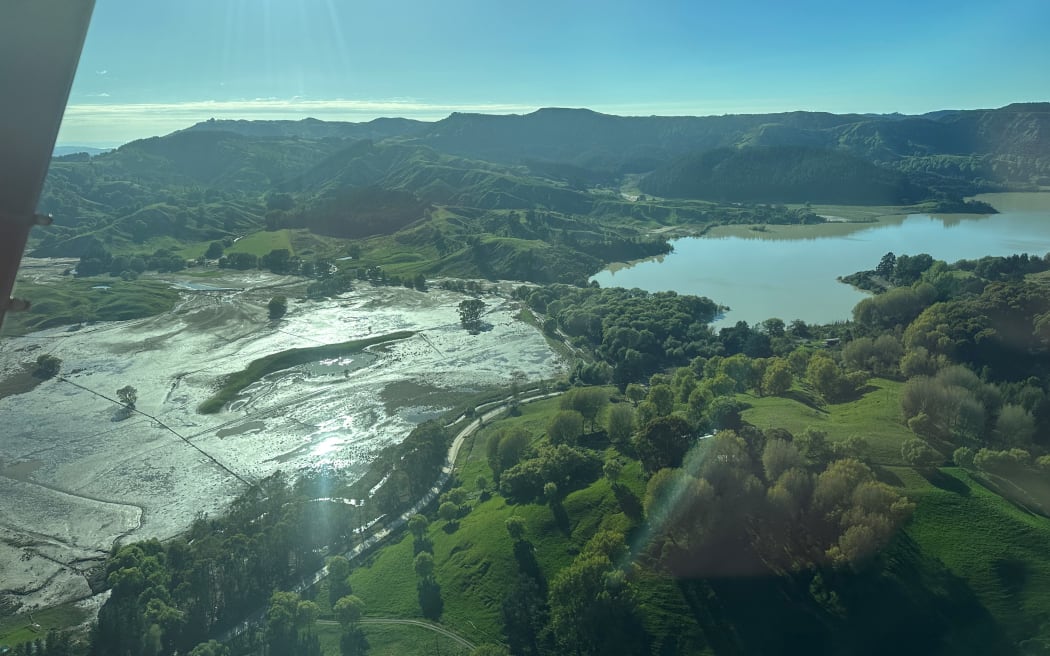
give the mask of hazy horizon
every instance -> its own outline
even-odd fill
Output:
[[[456,112],[495,115],[525,115],[544,109],[583,109],[610,115],[633,117],[662,116],[667,117],[697,117],[756,114],[771,114],[799,111],[844,114],[919,116],[937,111],[994,109],[1012,104],[1025,103],[1046,103],[1050,100],[1021,99],[995,106],[969,107],[941,107],[919,113],[885,112],[830,112],[820,109],[790,109],[759,111],[730,111],[714,113],[633,113],[622,111],[604,111],[590,107],[549,106],[521,108],[517,111],[495,111],[490,108],[478,108],[462,106],[440,114],[433,114],[426,110],[398,114],[382,113],[372,114],[364,110],[343,109],[339,107],[341,101],[331,101],[324,103],[309,103],[306,107],[328,106],[327,111],[319,115],[305,114],[268,100],[244,101],[257,109],[238,116],[239,103],[190,103],[167,105],[147,104],[128,106],[112,105],[92,107],[88,112],[94,117],[107,115],[124,120],[148,116],[158,111],[166,112],[165,119],[149,118],[147,124],[156,126],[165,125],[171,128],[152,134],[143,134],[123,140],[110,140],[92,141],[63,138],[64,134],[60,133],[56,148],[65,148],[77,146],[106,149],[115,148],[135,140],[170,134],[208,120],[286,120],[293,121],[312,120],[361,123],[384,118],[403,118],[425,122],[437,122]],[[70,105],[67,109],[65,122],[85,112],[83,107]],[[210,109],[214,113],[187,121],[183,117]]]

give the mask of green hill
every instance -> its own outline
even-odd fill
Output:
[[[468,497],[460,518],[450,523],[433,518],[425,537],[434,554],[435,578],[445,599],[440,622],[477,642],[505,641],[508,601],[527,571],[549,584],[567,569],[600,530],[627,531],[632,549],[631,582],[651,653],[701,654],[720,653],[794,654],[805,644],[805,653],[986,654],[1015,652],[1017,644],[1046,632],[1040,625],[1050,604],[1050,560],[1039,546],[1050,536],[1050,520],[1026,514],[958,468],[947,468],[934,475],[920,473],[900,461],[900,444],[909,433],[892,415],[899,385],[877,380],[875,389],[851,404],[829,406],[824,425],[833,441],[871,430],[874,419],[891,423],[872,439],[879,478],[918,504],[913,518],[876,560],[850,574],[825,568],[782,575],[675,577],[653,570],[655,564],[645,552],[646,531],[625,500],[646,497],[646,480],[638,462],[626,451],[598,440],[583,440],[583,446],[626,463],[615,487],[605,477],[578,481],[562,500],[563,512],[541,503],[516,502],[477,487],[478,476],[492,481],[486,454],[488,441],[517,430],[527,431],[536,447],[547,441],[542,435],[559,406],[557,399],[522,406],[522,415],[497,421],[478,434],[461,452],[457,479]],[[380,617],[422,617],[412,565],[420,544],[408,536],[380,550],[349,577],[355,594],[366,601],[368,613]],[[813,421],[810,405],[789,399],[748,397],[754,406],[744,414],[747,421],[789,427],[796,434]],[[519,516],[525,524],[525,553],[508,534],[506,521]]]
[[[642,180],[639,186],[642,191],[659,196],[704,199],[734,202],[821,202],[830,203],[886,205],[909,204],[923,199],[930,193],[915,186],[902,174],[883,168],[844,152],[792,146],[772,146],[736,149],[724,148],[682,157],[657,170]]]

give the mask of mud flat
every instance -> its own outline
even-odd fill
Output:
[[[517,376],[538,379],[556,376],[564,366],[536,329],[513,318],[519,305],[507,299],[486,296],[488,329],[473,336],[458,326],[457,304],[466,297],[458,293],[364,286],[341,297],[323,301],[291,301],[288,315],[278,323],[266,320],[266,303],[276,287],[288,286],[290,280],[253,274],[208,282],[220,290],[186,291],[174,311],[144,320],[96,324],[71,333],[64,327],[0,341],[0,378],[45,352],[63,359],[63,379],[52,379],[25,393],[0,398],[0,415],[6,423],[0,454],[0,609],[37,608],[88,595],[85,571],[99,563],[115,541],[171,537],[188,525],[198,513],[219,513],[244,484],[167,429],[178,433],[241,477],[253,480],[278,470],[295,471],[324,466],[361,474],[379,449],[404,437],[416,423],[438,415],[469,394],[509,383]],[[244,369],[252,360],[284,350],[367,338],[409,330],[413,337],[371,346],[359,354],[273,372],[247,388],[215,415],[199,415],[197,407],[215,392],[223,376]],[[138,390],[137,408],[151,417],[127,415],[111,400],[125,384]]]

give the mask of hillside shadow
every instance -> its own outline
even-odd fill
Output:
[[[861,398],[872,392],[880,391],[883,388],[870,384],[866,384],[862,387],[858,388],[854,396],[851,400],[856,400]]]
[[[940,489],[965,497],[970,496],[971,492],[969,487],[962,481],[946,474],[937,468],[932,470],[919,470],[920,475],[932,485]]]
[[[874,470],[877,481],[896,487],[904,487],[904,482],[898,475],[886,467],[879,465],[875,465]]]
[[[569,517],[563,504],[558,502],[551,505],[552,513],[554,517],[555,523],[559,530],[567,537],[571,535],[571,525]]]
[[[1017,597],[1021,593],[1031,577],[1030,569],[1027,563],[1021,560],[1008,558],[1003,558],[995,561],[993,565],[993,569],[997,577],[1005,590],[1013,597]]]
[[[812,397],[797,390],[790,390],[781,395],[785,398],[792,400],[805,406],[815,411],[825,414],[831,414],[828,410],[817,403]]]
[[[822,571],[824,594],[810,593],[810,582],[815,573],[810,571],[791,577],[761,576],[679,581],[679,588],[714,653],[787,655],[890,654],[907,656],[1017,654],[1017,649],[965,581],[951,573],[940,561],[922,553],[912,540],[902,534],[888,551],[860,573],[827,569]],[[1017,567],[1007,563],[999,576],[1016,582],[1024,577]]]
[[[640,521],[642,517],[643,506],[638,497],[625,485],[618,483],[612,483],[612,490],[622,511],[629,518],[636,521]]]

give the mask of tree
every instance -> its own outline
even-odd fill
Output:
[[[480,299],[468,299],[461,302],[458,307],[461,325],[467,330],[475,332],[480,330],[481,324],[481,316],[486,306]]]
[[[329,578],[329,604],[333,604],[336,601],[352,592],[351,587],[348,582],[351,569],[349,561],[343,556],[338,555],[332,557],[327,560],[327,567]]]
[[[340,642],[341,656],[359,656],[368,652],[368,641],[359,625],[364,613],[365,605],[361,599],[352,595],[341,597],[333,606],[333,614],[341,626],[343,633]]]
[[[297,593],[276,591],[271,596],[267,612],[267,631],[270,648],[278,653],[292,653],[294,649],[298,638],[297,629],[299,625],[298,606],[300,600]]]
[[[525,538],[526,526],[524,518],[515,515],[508,518],[505,522],[505,526],[511,538],[516,541],[520,541]]]
[[[636,383],[631,383],[626,386],[625,395],[635,406],[646,397],[645,389],[640,385]]]
[[[867,378],[862,372],[851,372],[845,375],[832,358],[823,353],[815,353],[810,359],[806,369],[806,378],[816,391],[826,400],[833,403],[845,400],[856,393],[857,389],[865,383]]]
[[[918,346],[907,351],[902,357],[899,364],[899,368],[904,377],[909,378],[920,376],[932,376],[936,374],[939,367],[937,359],[930,355],[926,348]]]
[[[615,444],[622,444],[627,442],[630,438],[634,430],[634,411],[630,406],[620,403],[610,407],[606,420],[607,428],[607,435],[610,441]]]
[[[622,473],[623,469],[623,464],[619,459],[611,458],[604,463],[603,468],[603,472],[605,476],[611,483],[615,484]]]
[[[994,436],[999,443],[1008,446],[1026,447],[1030,445],[1036,429],[1035,420],[1032,414],[1019,405],[1005,404],[1001,409],[995,425]]]
[[[351,628],[359,621],[364,614],[364,602],[358,597],[351,594],[339,598],[332,607],[332,611],[343,630]]]
[[[560,648],[558,653],[585,655],[596,654],[630,654],[645,653],[649,651],[643,643],[645,634],[637,618],[637,604],[632,586],[622,571],[618,569],[603,554],[581,553],[572,564],[558,572],[550,586],[549,599],[551,631]]]
[[[562,410],[555,414],[548,425],[547,429],[547,433],[552,444],[574,444],[582,434],[583,430],[583,416],[578,412],[574,410]]]
[[[223,244],[217,241],[211,243],[205,253],[205,257],[208,259],[217,259],[223,256],[224,250]]]
[[[279,295],[272,298],[271,299],[268,304],[268,312],[270,320],[278,320],[286,314],[288,308],[286,296]]]
[[[665,384],[659,384],[651,387],[646,399],[655,406],[656,411],[659,416],[665,416],[669,415],[673,412],[674,408],[675,395],[671,387]]]
[[[748,388],[753,386],[755,374],[754,360],[746,355],[738,353],[721,361],[718,368],[718,374],[723,374],[734,382],[732,391],[739,392],[745,392]]]
[[[958,447],[953,453],[953,461],[958,467],[965,468],[973,467],[976,453],[973,448],[967,447]]]
[[[34,377],[45,380],[52,378],[59,373],[61,366],[61,360],[57,357],[49,354],[39,355],[36,360],[33,372]]]
[[[881,259],[875,270],[876,274],[888,280],[892,279],[896,264],[896,257],[893,252],[887,252]]]
[[[467,500],[467,492],[463,487],[459,486],[451,489],[444,495],[446,500],[450,501],[458,506],[462,506]]]
[[[943,462],[943,456],[929,447],[924,441],[912,438],[902,443],[901,450],[902,458],[907,464],[920,469],[926,469],[934,467]]]
[[[438,510],[438,514],[441,519],[445,520],[447,525],[451,525],[452,522],[455,521],[459,513],[459,507],[455,504],[449,501],[446,501],[439,506]]]
[[[205,643],[200,643],[189,652],[189,656],[229,656],[230,652],[228,647],[214,640],[211,640]]]
[[[424,551],[416,555],[414,562],[414,572],[422,579],[427,579],[433,576],[435,565],[433,555],[428,552]]]
[[[137,397],[137,389],[130,385],[118,389],[116,393],[119,401],[122,403],[127,410],[132,410],[136,407]]]
[[[707,409],[707,416],[714,428],[719,429],[735,429],[740,425],[741,421],[740,413],[744,410],[745,406],[734,398],[726,396],[721,396],[713,400],[709,405]]]
[[[786,471],[795,468],[805,468],[805,460],[795,445],[790,442],[778,439],[771,439],[766,442],[762,455],[762,462],[767,481],[774,482]]]
[[[869,337],[859,337],[846,344],[842,350],[843,363],[849,368],[857,370],[865,370],[881,376],[895,375],[903,353],[901,342],[891,334],[883,334],[873,339]]]
[[[693,443],[694,433],[688,422],[677,416],[657,417],[644,428],[635,439],[635,447],[646,470],[652,472],[669,467],[679,467],[685,455]]]
[[[775,358],[767,367],[762,380],[762,390],[764,394],[775,396],[779,396],[784,394],[791,388],[793,381],[793,373],[790,364],[785,360],[781,358]]]
[[[776,338],[785,337],[786,327],[785,322],[781,319],[773,317],[762,322],[762,326],[765,331],[770,337]]]
[[[608,396],[601,388],[593,387],[577,389],[563,398],[563,402],[576,411],[589,423],[592,431],[594,430],[594,422],[599,412],[608,402]]]
[[[531,439],[529,434],[524,428],[516,427],[502,434],[499,440],[497,453],[501,472],[518,463],[529,446]]]
[[[414,514],[408,521],[408,528],[417,540],[422,539],[426,533],[428,526],[428,521],[425,516],[418,514]]]
[[[289,249],[274,249],[266,255],[262,256],[259,260],[259,264],[260,268],[266,268],[275,273],[280,274],[287,273],[289,269],[291,261],[291,254]]]

